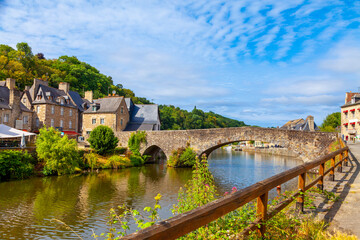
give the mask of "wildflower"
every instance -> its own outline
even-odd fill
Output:
[[[159,201],[161,198],[162,197],[161,194],[158,194],[154,199],[157,201]]]
[[[232,188],[232,193],[236,192],[237,190],[237,188],[235,187]]]
[[[225,196],[229,194],[229,192],[225,192],[224,195]]]

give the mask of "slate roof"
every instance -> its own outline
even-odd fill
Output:
[[[84,107],[84,103],[89,102],[88,100],[84,101],[86,100],[82,99],[79,93],[74,91],[69,91],[68,93],[73,101],[74,101],[79,110],[82,112],[85,110]]]
[[[93,104],[95,104],[99,105],[99,107],[96,112],[93,111],[91,107],[85,111],[83,112],[86,113],[92,113],[90,114],[99,113],[111,113],[116,112],[120,105],[122,100],[123,100],[123,97],[107,97],[105,98],[97,99],[93,101]]]
[[[308,120],[309,116],[305,119],[307,120],[301,119],[303,118],[299,119],[291,120],[289,121],[281,127],[281,129],[298,130],[306,131],[310,131],[309,121]],[[318,126],[317,126],[315,122],[314,123],[314,129],[315,131],[320,130]]]
[[[0,108],[9,109],[11,109],[9,105],[9,101],[10,91],[7,87],[1,86],[0,87]],[[27,108],[24,104],[20,102],[20,107],[21,111],[32,112],[32,111]]]
[[[155,129],[155,125],[160,124],[160,120],[159,116],[158,105],[154,104],[134,104],[133,107],[132,111],[130,113],[130,119],[128,124],[124,130],[127,131],[148,130],[157,130],[159,129]]]
[[[57,101],[58,97],[61,97],[68,98],[67,94],[62,90],[57,89],[55,88],[40,84],[35,97],[32,99],[34,99],[32,103],[33,104],[51,103],[54,104],[61,105],[59,101],[58,103]],[[76,107],[70,100],[67,104],[65,101],[63,105],[62,103],[62,106],[72,107]],[[39,100],[37,98],[37,96],[40,95],[43,97]],[[47,95],[49,93],[52,98],[50,100]]]

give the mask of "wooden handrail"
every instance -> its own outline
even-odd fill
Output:
[[[177,215],[173,217],[160,222],[152,226],[126,236],[122,239],[175,239],[193,231],[215,220],[257,198],[258,203],[257,211],[259,218],[240,234],[245,234],[256,229],[262,236],[265,232],[264,222],[272,217],[287,206],[298,196],[297,207],[301,211],[304,205],[302,192],[306,191],[318,183],[318,187],[322,189],[324,176],[330,172],[335,176],[335,167],[348,159],[348,148],[347,146],[309,163],[306,163],[278,174],[231,194],[185,213]],[[272,212],[267,212],[268,191],[294,178],[299,176],[298,191],[292,196],[274,208]],[[319,166],[319,177],[309,184],[305,185],[305,174],[311,169]],[[326,172],[324,164],[328,161],[333,159],[340,154],[340,161],[331,165],[331,166]]]

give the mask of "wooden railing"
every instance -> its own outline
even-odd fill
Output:
[[[124,239],[175,239],[193,231],[215,220],[257,198],[257,212],[258,216],[257,220],[248,226],[241,234],[245,235],[252,231],[256,231],[263,236],[266,230],[264,222],[271,218],[287,206],[297,198],[296,209],[303,212],[304,204],[304,192],[317,184],[318,188],[323,189],[325,175],[329,174],[329,180],[335,181],[335,169],[338,165],[338,171],[342,171],[343,162],[347,166],[348,158],[348,147],[341,143],[343,148],[316,160],[293,168],[247,187],[227,196],[190,211],[160,222],[138,232],[125,236]],[[278,205],[270,212],[267,211],[268,199],[268,193],[270,190],[298,176],[298,191]],[[306,173],[315,167],[319,167],[318,172],[318,177],[310,183],[306,185]],[[325,162],[330,161],[330,167],[325,171]],[[335,162],[336,156],[339,156],[339,161]]]

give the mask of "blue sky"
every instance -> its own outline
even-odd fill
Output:
[[[104,1],[86,0],[39,1],[0,0],[0,43],[15,47],[17,42],[28,42],[34,53],[41,52],[48,58],[56,58],[62,55],[74,55],[98,68],[102,73],[112,76],[115,84],[120,83],[136,92],[136,96],[144,96],[159,104],[170,104],[190,110],[195,106],[207,111],[211,111],[252,124],[263,126],[280,126],[290,119],[303,118],[311,114],[320,125],[326,115],[339,110],[344,101],[345,91],[357,91],[360,86],[360,5],[359,1],[321,0],[293,0],[289,1],[277,0],[206,1],[200,0],[162,1],[152,0]]]

